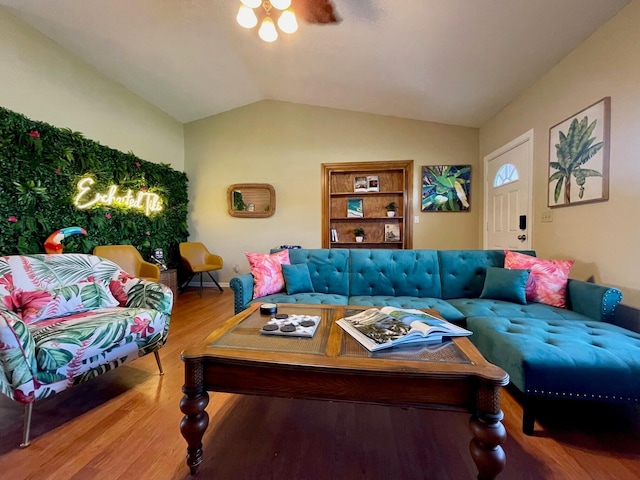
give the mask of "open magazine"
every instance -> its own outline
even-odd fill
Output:
[[[381,309],[371,308],[355,315],[340,319],[336,323],[370,351],[375,351],[400,345],[419,342],[424,343],[441,343],[444,337],[461,336],[471,335],[472,332],[419,310],[411,309],[401,309],[393,307],[384,307]]]

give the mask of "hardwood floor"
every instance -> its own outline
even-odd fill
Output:
[[[180,352],[189,344],[203,338],[233,313],[233,294],[227,287],[222,294],[210,287],[201,300],[196,290],[186,292],[176,300],[168,341],[161,354],[165,375],[160,377],[152,354],[34,406],[31,447],[19,449],[23,423],[22,407],[4,397],[0,398],[0,479],[191,479],[185,463],[186,445],[178,430],[182,415],[177,404],[182,396],[183,371]],[[474,478],[475,467],[468,453],[468,414],[365,405],[241,396],[215,393],[207,408],[211,420],[204,438],[204,461],[197,479],[458,479]],[[509,435],[504,447],[508,461],[500,479],[640,479],[640,411],[639,407],[556,402],[549,402],[533,438],[521,434],[522,408],[508,389],[503,396],[504,422]]]

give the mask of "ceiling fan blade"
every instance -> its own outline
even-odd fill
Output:
[[[337,15],[332,3],[331,0],[295,0],[295,11],[297,16],[306,22],[312,24],[327,24],[338,23],[342,20]]]

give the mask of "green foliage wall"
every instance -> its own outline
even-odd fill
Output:
[[[185,173],[174,170],[168,165],[152,163],[138,158],[132,153],[123,153],[83,137],[81,133],[31,120],[22,115],[0,107],[0,255],[44,253],[44,242],[50,234],[61,228],[75,226],[83,227],[88,234],[70,236],[62,241],[65,253],[73,252],[90,253],[96,245],[129,244],[136,246],[146,260],[150,257],[154,248],[163,248],[167,265],[174,267],[179,263],[178,243],[187,240],[188,181]],[[88,175],[96,181],[91,192],[106,192],[112,184],[118,185],[121,193],[131,189],[134,195],[141,190],[160,195],[164,209],[147,217],[143,211],[114,205],[78,210],[74,204],[78,181]]]

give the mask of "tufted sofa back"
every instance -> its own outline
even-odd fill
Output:
[[[504,266],[505,255],[503,250],[439,250],[438,255],[440,260],[442,292],[442,299],[467,298],[476,298],[480,296],[483,288],[488,266],[500,267]],[[535,256],[535,251],[521,251],[520,252]]]
[[[311,279],[315,292],[327,294],[349,295],[349,249],[291,249],[289,252],[290,264],[299,264],[306,263],[309,269]]]
[[[350,296],[373,295],[405,296],[441,298],[440,270],[436,250],[397,250],[375,249],[352,249],[350,253]]]

